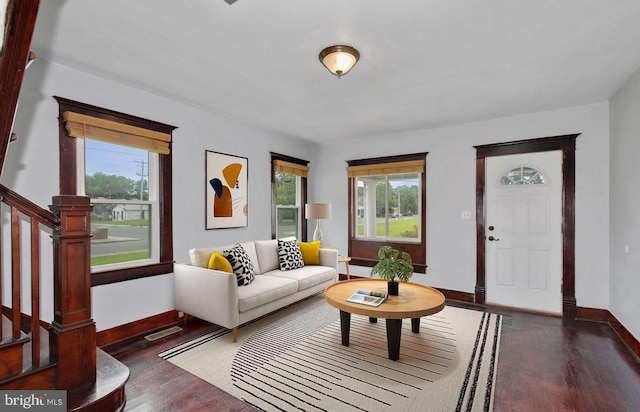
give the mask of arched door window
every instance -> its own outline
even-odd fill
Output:
[[[499,180],[499,186],[510,186],[533,185],[543,185],[547,183],[547,177],[543,172],[528,166],[519,166],[504,173]]]

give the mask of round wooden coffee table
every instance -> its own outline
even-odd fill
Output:
[[[394,360],[399,360],[400,341],[402,325],[402,319],[408,318],[412,319],[412,329],[413,333],[419,333],[420,318],[441,311],[445,305],[445,298],[442,293],[430,287],[415,283],[405,282],[399,282],[399,296],[389,296],[386,301],[377,307],[347,301],[347,299],[359,289],[380,292],[387,292],[387,281],[382,279],[354,279],[335,283],[327,287],[325,291],[325,298],[328,303],[340,310],[342,345],[349,346],[349,340],[351,313],[370,317],[370,322],[375,323],[379,317],[386,319],[387,340],[389,359]]]

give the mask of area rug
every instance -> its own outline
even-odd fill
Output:
[[[385,320],[371,323],[368,317],[352,315],[349,347],[341,346],[339,311],[326,303],[323,295],[318,295],[240,328],[238,342],[234,344],[228,329],[207,334],[159,353],[160,357],[199,377],[261,410],[274,411],[492,411],[501,326],[500,315],[447,306],[441,312],[421,319],[420,334],[412,333],[410,321],[403,322],[399,361],[388,360]]]

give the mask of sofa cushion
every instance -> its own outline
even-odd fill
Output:
[[[257,258],[259,262],[261,273],[265,273],[270,271],[279,269],[278,248],[278,242],[275,238],[270,240],[265,240],[255,241],[255,247]]]
[[[238,306],[239,312],[244,312],[263,305],[289,295],[296,293],[298,289],[298,284],[295,280],[281,277],[264,276],[264,274],[260,276],[256,276],[252,283],[244,287],[238,289]]]
[[[223,256],[220,252],[215,251],[211,254],[207,268],[211,269],[223,271],[229,273],[233,273],[233,269],[228,259]]]
[[[289,279],[294,280],[298,282],[298,290],[303,290],[329,280],[336,280],[336,271],[334,268],[325,266],[318,266],[310,265],[297,269],[286,271],[281,271],[277,270],[263,274],[264,275]]]
[[[236,244],[235,246],[229,249],[225,249],[223,252],[223,256],[228,260],[231,265],[233,272],[236,276],[238,286],[245,286],[250,284],[254,280],[255,276],[254,267],[248,254],[244,247],[240,244]]]
[[[304,263],[302,255],[297,240],[286,240],[278,239],[278,251],[279,267],[281,271],[286,271],[303,267]]]
[[[257,276],[263,272],[260,267],[256,252],[255,245],[255,241],[247,241],[238,243],[243,246],[253,265],[254,268],[254,272]]]
[[[217,251],[222,252],[223,248],[194,248],[189,250],[190,264],[198,267],[207,268],[209,260],[213,252]]]
[[[320,249],[320,243],[319,239],[318,241],[308,242],[299,242],[299,246],[303,257],[304,265],[320,265],[320,259],[319,255]]]

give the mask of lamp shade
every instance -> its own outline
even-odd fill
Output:
[[[340,45],[334,45],[336,46],[331,46],[324,49],[320,52],[319,58],[323,65],[333,74],[339,77],[349,72],[359,59],[360,55],[356,49],[350,46]]]
[[[326,219],[331,218],[331,204],[325,203],[309,203],[305,205],[305,215],[307,219]]]

